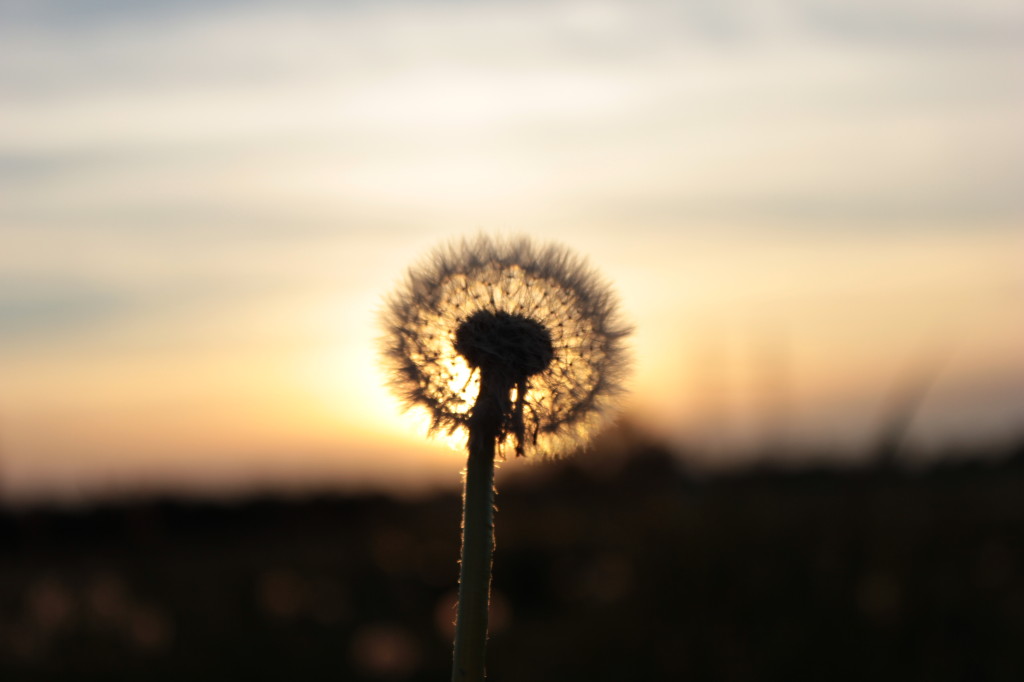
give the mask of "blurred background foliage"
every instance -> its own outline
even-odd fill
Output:
[[[489,676],[493,680],[888,680],[1019,680],[1024,672],[1024,503],[1024,443],[953,453],[928,470],[910,471],[889,455],[855,469],[782,469],[775,465],[715,477],[697,476],[681,468],[677,454],[625,427],[602,438],[594,450],[576,458],[513,470],[500,477]],[[0,678],[7,680],[442,680],[449,674],[460,502],[452,493],[416,499],[331,494],[289,499],[127,501],[86,508],[11,508],[0,514]]]

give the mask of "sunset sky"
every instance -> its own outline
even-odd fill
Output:
[[[140,491],[197,492],[457,485],[462,455],[424,437],[422,415],[400,413],[376,361],[377,310],[404,271],[438,243],[482,231],[562,242],[584,255],[618,288],[625,316],[634,323],[632,391],[622,406],[629,419],[674,444],[698,444],[703,467],[740,463],[761,443],[828,446],[848,458],[876,436],[894,393],[918,382],[928,386],[909,436],[923,447],[1010,435],[1024,423],[1024,5],[1009,1],[624,2],[219,0],[0,0],[0,500],[63,500]]]

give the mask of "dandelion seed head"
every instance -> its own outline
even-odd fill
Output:
[[[455,350],[464,357],[472,368],[497,374],[499,384],[514,385],[546,369],[553,357],[551,334],[542,324],[526,316],[499,311],[478,310],[459,325],[455,337]]]
[[[626,364],[624,339],[631,330],[621,322],[612,291],[583,260],[560,245],[536,246],[526,239],[501,240],[484,236],[447,244],[435,250],[425,261],[411,268],[398,288],[386,300],[382,316],[382,356],[393,388],[408,406],[423,406],[431,417],[431,430],[452,433],[466,429],[480,389],[482,373],[489,376],[491,386],[499,386],[507,405],[502,437],[513,435],[516,453],[556,456],[578,444],[604,419],[621,390]]]

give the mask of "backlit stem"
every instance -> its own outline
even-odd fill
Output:
[[[462,543],[452,682],[482,682],[485,678],[485,653],[487,634],[492,558],[494,547],[494,457],[509,391],[482,372],[480,391],[470,419],[469,432],[469,451],[465,481]]]

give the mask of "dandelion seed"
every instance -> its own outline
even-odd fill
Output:
[[[386,332],[383,352],[394,390],[408,405],[427,408],[434,428],[452,433],[469,427],[473,400],[479,392],[482,374],[491,371],[486,358],[502,359],[503,377],[495,377],[496,392],[517,389],[516,404],[504,405],[500,444],[513,435],[516,455],[556,456],[567,452],[602,422],[620,391],[625,368],[624,338],[630,331],[620,320],[612,292],[584,262],[559,245],[536,247],[525,239],[502,241],[482,237],[441,247],[419,266],[412,268],[398,290],[387,300],[383,321]],[[550,357],[544,366],[515,368],[519,352],[539,362],[546,352]],[[525,344],[521,351],[512,348],[517,343]]]
[[[525,239],[498,241],[483,236],[439,248],[424,264],[411,269],[398,291],[388,299],[382,321],[386,330],[383,352],[394,389],[409,405],[427,408],[432,430],[465,431],[469,452],[465,480],[459,594],[454,649],[453,682],[481,682],[484,678],[484,651],[486,642],[491,563],[493,551],[494,457],[512,438],[515,454],[539,453],[552,456],[571,448],[594,429],[620,390],[625,366],[623,342],[630,330],[620,322],[612,292],[583,261],[561,246],[535,247]]]

